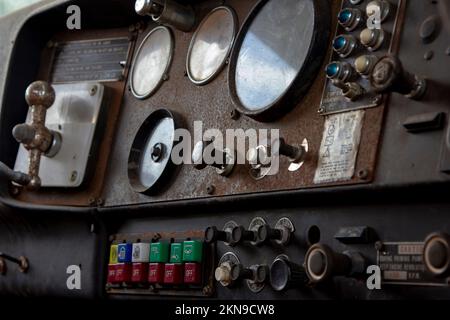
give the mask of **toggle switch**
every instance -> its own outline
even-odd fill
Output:
[[[184,279],[184,268],[183,264],[178,264],[168,263],[165,265],[164,278],[164,284],[173,285],[179,285],[183,283]]]
[[[358,46],[357,41],[355,37],[351,35],[338,35],[333,41],[333,49],[343,58],[350,56],[357,48]]]
[[[132,269],[131,274],[132,272],[131,281],[132,283],[143,284],[147,283],[148,281],[148,272],[149,270],[148,263],[133,263],[132,265]]]
[[[118,245],[118,263],[131,263],[132,261],[132,256],[133,244],[129,243],[122,243]]]
[[[349,81],[354,78],[355,74],[353,67],[347,62],[334,61],[327,65],[326,70],[326,74],[329,79],[342,81],[345,82]]]
[[[362,97],[365,93],[366,92],[364,88],[356,82],[352,82],[344,83],[340,81],[332,81],[333,85],[341,89],[342,91],[343,96],[350,100],[351,101],[355,101]]]
[[[185,263],[184,268],[185,268],[184,273],[184,283],[190,285],[200,285],[202,281],[202,271],[201,264],[197,263]]]
[[[379,49],[383,44],[384,43],[386,38],[386,34],[384,30],[382,29],[371,29],[367,28],[360,32],[360,43],[370,51],[375,51]]]
[[[275,291],[282,291],[294,288],[298,288],[305,287],[309,281],[304,269],[301,265],[291,262],[288,257],[284,256],[280,256],[275,259],[270,268],[270,283],[272,287]]]
[[[169,261],[170,252],[169,243],[167,242],[159,242],[155,243],[151,243],[150,250],[150,262],[155,263],[165,263]]]
[[[150,243],[143,243],[137,242],[139,243],[133,243],[132,246],[132,262],[135,263],[147,263],[149,262],[150,248]]]
[[[188,241],[184,241],[183,246],[183,254],[182,258],[183,262],[195,262],[200,263],[202,262],[203,254],[203,243],[200,241],[194,240],[190,240]]]
[[[370,82],[375,91],[381,93],[397,92],[404,95],[408,98],[418,100],[422,98],[426,92],[427,86],[426,80],[410,73],[405,70],[400,60],[396,56],[388,55],[382,58],[376,63],[370,76]]]
[[[129,283],[131,282],[132,274],[132,264],[130,263],[120,263],[116,265],[115,276],[115,283]]]
[[[358,27],[358,26],[362,25],[364,21],[362,13],[359,9],[355,8],[344,8],[339,12],[338,17],[338,21],[341,26],[345,28],[346,31],[352,31]]]
[[[283,245],[287,245],[291,240],[292,230],[284,226],[280,226],[279,228],[271,228],[268,224],[262,225],[257,229],[257,239],[256,241],[258,245],[269,243],[272,239]]]
[[[334,252],[331,248],[326,245],[319,244],[315,244],[310,247],[305,256],[305,267],[307,275],[312,283],[320,283],[328,280],[335,276],[345,276],[362,273],[365,271],[365,259],[358,253],[351,252],[339,253]]]
[[[151,284],[162,284],[164,281],[165,267],[164,263],[150,263],[149,265],[148,278],[148,282]]]
[[[433,233],[428,236],[425,241],[423,251],[423,258],[425,266],[428,271],[435,276],[440,277],[447,277],[450,273],[450,235],[443,233]]]
[[[217,173],[222,176],[229,176],[233,170],[235,165],[236,158],[234,154],[231,150],[227,149],[221,150],[214,146],[213,140],[208,140],[204,141],[199,141],[194,147],[192,154],[192,160],[194,167],[198,170],[202,170],[209,166],[215,167]]]

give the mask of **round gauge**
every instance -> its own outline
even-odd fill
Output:
[[[231,95],[236,106],[239,111],[258,120],[269,121],[276,117],[280,116],[289,109],[295,106],[312,83],[319,70],[327,50],[330,31],[330,10],[328,0],[261,0],[255,7],[245,22],[237,38],[230,62],[229,83]]]
[[[237,20],[235,12],[230,7],[222,6],[214,9],[208,14],[200,24],[191,41],[187,59],[187,70],[189,78],[192,82],[198,85],[203,85],[211,81],[222,70],[231,51],[237,30]]]
[[[155,28],[147,35],[138,49],[131,72],[130,84],[133,95],[137,98],[142,99],[148,98],[155,93],[164,80],[171,65],[174,47],[174,42],[172,33],[170,29],[164,26],[160,26]]]
[[[161,109],[152,113],[145,121],[140,128],[133,142],[129,156],[128,165],[128,178],[133,189],[137,192],[147,194],[152,194],[165,180],[170,172],[170,168],[173,164],[171,157],[172,150],[175,144],[175,137],[176,123],[172,113],[165,109]]]

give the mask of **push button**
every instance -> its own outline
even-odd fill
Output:
[[[115,282],[118,283],[126,283],[131,281],[132,271],[132,265],[127,263],[120,263],[116,265]]]
[[[163,283],[164,279],[164,275],[165,271],[163,263],[150,263],[149,265],[148,278],[148,282],[152,284],[159,284]]]
[[[201,264],[197,263],[187,263],[185,264],[184,273],[184,283],[187,284],[193,285],[197,285],[201,284],[202,277],[201,276]]]
[[[132,261],[132,251],[133,247],[132,244],[127,243],[123,243],[118,245],[118,262],[121,263],[131,263]]]
[[[135,263],[149,263],[150,245],[149,243],[135,243],[133,244],[132,255],[132,262]]]
[[[117,283],[116,277],[116,273],[117,265],[115,264],[111,264],[109,265],[108,266],[108,270],[107,283],[108,283],[112,284]]]
[[[118,262],[118,245],[111,245],[110,249],[110,253],[109,264],[112,265],[117,264]]]
[[[165,263],[169,261],[169,243],[165,242],[160,242],[156,243],[152,243],[151,246],[150,258],[150,262],[159,263]]]
[[[132,268],[132,275],[131,282],[136,283],[146,283],[148,280],[148,264],[146,263],[133,263]]]
[[[170,263],[165,265],[164,280],[164,284],[175,285],[177,285],[182,284],[184,279],[183,274],[183,264],[178,264]]]
[[[203,243],[200,241],[195,240],[193,241],[185,241],[184,243],[183,256],[183,261],[186,262],[199,262],[199,264],[202,260],[203,252]]]
[[[183,251],[183,244],[181,243],[172,243],[171,246],[171,252],[170,259],[170,263],[182,263]]]

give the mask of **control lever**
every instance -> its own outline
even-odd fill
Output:
[[[275,240],[281,244],[286,246],[290,242],[292,231],[285,226],[275,227],[277,228],[272,228],[266,224],[258,227],[257,232],[257,239],[256,241],[257,245],[261,245],[270,242],[270,240]]]
[[[269,276],[269,267],[266,265],[255,265],[248,268],[245,267],[241,264],[234,264],[231,268],[231,279],[236,282],[240,280],[249,280],[257,284],[262,284],[266,282]]]
[[[398,57],[391,55],[387,55],[380,59],[375,65],[370,76],[370,82],[375,91],[379,93],[385,93],[396,92],[404,95],[408,98],[418,100],[422,98],[426,92],[427,86],[426,80],[421,78],[406,71]]]
[[[219,230],[217,227],[213,226],[212,227],[208,227],[205,231],[205,242],[209,244],[214,243],[218,241],[222,241],[228,243],[230,242],[231,237],[231,233],[226,231]]]
[[[237,226],[232,229],[231,233],[230,244],[231,246],[235,246],[242,243],[246,241],[253,242],[257,240],[256,232],[255,231],[247,230],[242,226]]]
[[[15,139],[25,147],[29,152],[29,178],[21,177],[26,179],[20,179],[28,189],[33,190],[39,189],[41,185],[41,180],[39,176],[39,168],[42,155],[49,157],[55,156],[60,148],[62,139],[59,133],[49,130],[45,125],[47,109],[51,107],[55,100],[55,92],[52,86],[46,82],[42,81],[36,81],[27,88],[25,95],[26,100],[31,110],[32,119],[30,124],[25,123],[16,125],[13,129],[12,133]]]

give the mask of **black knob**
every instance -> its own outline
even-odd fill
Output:
[[[343,275],[349,275],[352,271],[352,260],[350,256],[334,252],[332,249],[325,245],[317,244],[311,246],[305,257],[305,266],[306,272],[311,282],[316,283],[323,282],[330,279],[332,276]]]
[[[258,245],[270,242],[270,240],[278,240],[284,245],[288,243],[290,239],[291,235],[291,230],[285,227],[277,228],[271,228],[269,225],[265,224],[267,225],[262,225],[258,228],[256,233],[257,237],[257,243]]]
[[[218,241],[229,242],[230,238],[230,233],[225,231],[220,230],[216,227],[215,226],[211,226],[206,229],[204,238],[206,243],[214,243]]]
[[[376,92],[383,93],[396,92],[407,96],[412,99],[420,99],[424,94],[426,90],[426,81],[404,70],[402,63],[396,56],[388,55],[380,59],[375,65],[370,76],[370,83]]]
[[[445,233],[433,233],[427,237],[424,244],[423,255],[424,262],[425,266],[429,272],[436,276],[441,277],[447,277],[450,273],[450,236]]]
[[[254,275],[252,270],[248,268],[246,268],[241,264],[236,264],[232,266],[231,271],[231,278],[234,282],[235,281],[246,279],[252,280],[254,279]]]
[[[253,231],[247,230],[242,226],[237,226],[232,229],[231,234],[230,244],[234,246],[245,241],[256,241],[256,233]]]
[[[306,286],[309,282],[308,278],[304,269],[301,265],[296,264],[290,261],[285,257],[278,257],[272,264],[270,268],[270,281],[272,288],[276,291],[282,291],[293,288],[298,287],[302,287]]]

